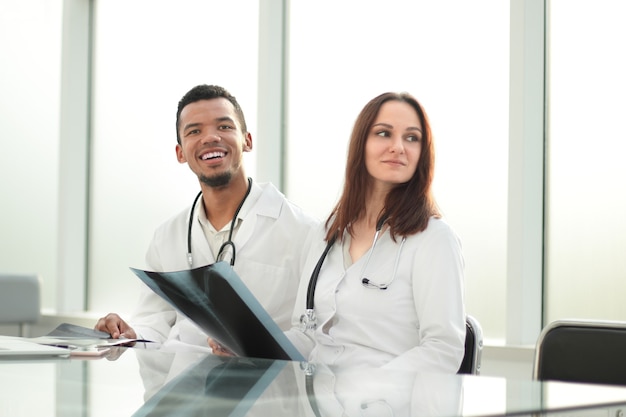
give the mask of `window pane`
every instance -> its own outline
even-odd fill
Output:
[[[157,226],[191,204],[199,188],[197,180],[188,167],[177,162],[175,151],[175,117],[178,102],[184,93],[197,84],[219,84],[230,90],[237,97],[246,113],[247,123],[253,128],[256,124],[258,3],[247,0],[220,2],[193,0],[166,1],[162,0],[108,0],[96,2],[94,85],[94,112],[91,193],[89,310],[127,312],[136,304],[139,282],[127,267],[144,267],[144,256],[153,233]],[[248,175],[254,176],[254,165],[246,161]]]
[[[0,264],[3,272],[38,273],[42,276],[42,308],[54,308],[56,299],[58,216],[58,182],[61,58],[61,41],[62,1],[42,0],[0,1],[0,107],[0,141],[2,148],[0,155],[0,166],[4,175],[0,176],[0,188],[2,192],[2,215],[0,219],[0,227],[3,239],[0,254]]]
[[[623,218],[626,210],[624,147],[625,136],[623,122],[626,111],[626,60],[623,53],[626,28],[623,23],[626,12],[626,3],[620,0],[551,0],[550,5],[550,40],[548,190],[546,265],[546,321],[569,317],[578,317],[626,320],[626,307],[622,298],[626,290],[626,258],[623,251],[626,246],[626,223]]]
[[[509,2],[499,0],[463,1],[415,1],[393,0],[378,2],[320,0],[316,2],[290,2],[288,174],[288,195],[301,206],[324,219],[338,198],[342,186],[348,140],[355,117],[368,100],[385,91],[409,91],[422,102],[431,119],[437,152],[435,190],[438,201],[446,217],[462,239],[466,264],[466,288],[468,312],[480,319],[486,338],[503,340],[505,333],[507,195],[508,158]]]

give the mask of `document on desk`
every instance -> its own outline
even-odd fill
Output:
[[[118,346],[124,346],[139,342],[150,342],[149,340],[141,339],[112,339],[110,334],[90,328],[69,323],[62,323],[46,335],[27,339],[28,341],[40,344],[66,348],[70,349],[85,348],[92,348],[101,351],[95,348],[104,348]]]
[[[211,337],[238,356],[301,361],[305,360],[228,263],[222,261],[213,264],[189,270],[170,272],[153,272],[130,268],[134,273],[155,292],[167,301],[176,309],[193,321]]]
[[[0,336],[0,359],[12,358],[35,357],[47,357],[51,356],[60,357],[69,356],[70,352],[66,349],[35,343],[24,338],[20,337],[4,336]]]

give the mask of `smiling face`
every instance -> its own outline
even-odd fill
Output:
[[[421,152],[423,128],[417,113],[413,107],[406,102],[393,100],[383,103],[369,131],[365,146],[365,165],[374,182],[387,188],[391,188],[396,185],[408,182],[416,171]]]
[[[233,105],[226,98],[219,98],[197,101],[186,105],[182,110],[178,127],[181,143],[176,146],[177,159],[181,163],[187,163],[192,171],[197,175],[201,182],[210,187],[222,187],[228,184],[236,176],[246,177],[242,167],[243,157],[243,152],[249,152],[252,148],[252,139],[250,133],[242,131],[241,125]]]

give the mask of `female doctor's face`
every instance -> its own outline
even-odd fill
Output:
[[[412,106],[407,103],[396,100],[392,100],[384,103],[381,107],[375,120],[370,129],[365,146],[365,164],[368,172],[373,178],[375,182],[387,186],[392,186],[408,182],[415,173],[421,152],[422,140],[422,126],[419,118]]]
[[[227,185],[231,179],[237,176],[245,176],[242,166],[243,160],[243,152],[249,152],[252,148],[252,139],[250,133],[241,131],[241,125],[233,106],[226,98],[219,98],[196,101],[185,106],[180,113],[179,134],[182,142],[175,147],[179,163],[187,163],[192,171],[197,175],[201,182],[211,187],[219,187]]]

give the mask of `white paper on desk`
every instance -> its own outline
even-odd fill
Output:
[[[70,323],[62,323],[47,334],[45,336],[57,338],[68,338],[91,339],[109,339],[112,337],[109,333],[86,327]]]
[[[228,263],[222,261],[209,265],[189,270],[170,272],[153,272],[130,268],[143,282],[180,312],[188,317],[210,336],[232,352],[239,356],[271,359],[304,360],[302,356]],[[262,279],[270,279],[273,277],[258,277]]]
[[[36,343],[46,345],[69,348],[88,347],[105,347],[124,346],[136,342],[149,342],[142,339],[97,339],[69,337],[57,337],[40,336],[42,337],[37,337],[25,339],[25,340]]]
[[[136,342],[150,342],[149,340],[141,339],[115,339],[111,338],[110,334],[90,328],[69,323],[62,323],[53,330],[44,336],[27,339],[36,343],[70,348],[85,347],[103,347],[122,346]]]
[[[64,356],[68,356],[70,351],[66,349],[34,343],[28,339],[22,337],[4,336],[0,336],[0,358],[29,356],[33,357],[40,356],[56,356],[60,357]]]

